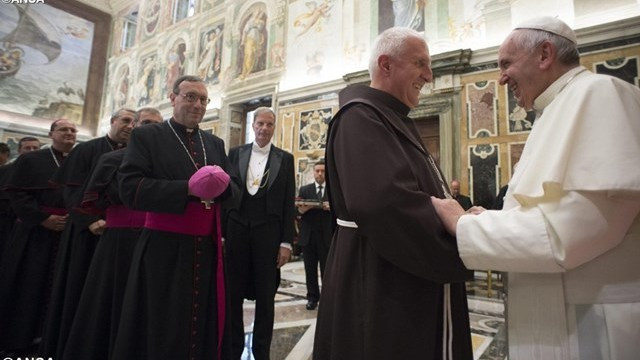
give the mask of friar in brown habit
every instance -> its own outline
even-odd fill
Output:
[[[418,106],[421,88],[433,79],[427,45],[420,34],[407,28],[392,28],[382,33],[373,47],[370,64],[371,85],[349,87],[340,93],[340,110],[330,124],[326,155],[327,185],[330,200],[339,225],[334,235],[323,278],[323,294],[320,303],[313,353],[314,360],[343,359],[472,359],[472,353],[465,283],[473,274],[463,266],[454,238],[446,233],[434,210],[429,197],[450,197],[445,180],[421,140],[413,120],[407,116],[411,108]]]

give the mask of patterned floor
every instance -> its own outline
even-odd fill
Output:
[[[276,297],[275,322],[271,353],[271,360],[310,360],[313,346],[313,340],[317,311],[306,311],[306,291],[303,261],[299,260],[285,265],[282,271],[282,281]],[[500,275],[493,273],[489,278],[487,272],[476,272],[475,276],[476,280],[467,284],[469,297],[468,301],[474,353],[474,360],[504,360],[506,356],[506,332],[504,324],[502,294],[502,284]],[[250,345],[254,308],[254,302],[245,300],[244,311],[245,335],[245,343]],[[242,360],[254,360],[247,346],[243,355]],[[491,279],[491,291],[487,290],[487,278]]]

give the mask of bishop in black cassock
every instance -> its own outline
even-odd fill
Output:
[[[54,263],[61,233],[67,220],[66,211],[63,204],[62,191],[49,183],[49,179],[64,161],[66,156],[75,143],[76,129],[74,124],[66,120],[57,120],[52,125],[50,135],[53,142],[51,147],[20,155],[12,165],[11,171],[6,183],[6,188],[12,204],[13,210],[18,218],[11,241],[11,245],[7,249],[2,269],[0,273],[0,318],[2,322],[0,329],[0,349],[16,351],[18,355],[33,344],[41,336],[43,323],[49,299]]]
[[[136,120],[136,114],[133,110],[121,109],[112,115],[110,131],[107,135],[90,140],[75,147],[65,162],[52,177],[51,181],[62,187],[64,204],[69,212],[70,219],[64,229],[61,240],[56,262],[50,307],[48,312],[40,351],[41,355],[60,359],[74,318],[77,306],[98,239],[104,228],[104,221],[100,216],[87,214],[77,211],[83,196],[84,187],[101,155],[125,146]]]

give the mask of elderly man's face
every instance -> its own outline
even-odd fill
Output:
[[[406,41],[402,55],[389,59],[392,83],[389,92],[395,97],[409,107],[414,109],[419,103],[419,98],[422,87],[433,80],[433,74],[431,68],[431,61],[428,49],[425,43],[419,39],[415,38],[409,38]]]
[[[544,90],[540,68],[540,45],[533,50],[523,49],[518,45],[514,36],[518,30],[515,30],[503,43],[500,47],[498,57],[498,62],[500,70],[500,75],[499,82],[502,86],[506,84],[513,93],[517,101],[517,104],[528,111],[532,109],[535,100]]]
[[[273,114],[269,112],[263,112],[255,117],[252,125],[255,135],[255,141],[260,147],[264,147],[270,142],[275,130],[275,118]]]

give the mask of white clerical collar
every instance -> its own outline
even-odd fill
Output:
[[[533,109],[535,110],[537,114],[542,112],[553,100],[563,88],[569,84],[578,74],[587,70],[584,66],[577,66],[564,74],[555,81],[537,97],[534,101]]]
[[[255,141],[252,144],[252,152],[254,152],[264,154],[268,154],[270,150],[272,143],[270,142],[266,145],[264,147],[260,147]]]

